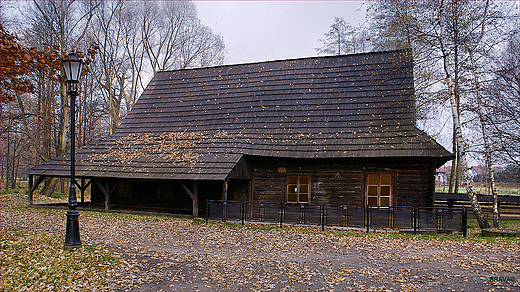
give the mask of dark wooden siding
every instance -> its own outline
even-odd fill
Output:
[[[311,204],[365,205],[365,179],[368,173],[380,172],[393,174],[393,205],[404,206],[433,206],[433,194],[430,185],[433,173],[429,163],[412,163],[414,159],[407,160],[349,159],[280,159],[264,157],[247,157],[243,163],[250,166],[253,174],[252,187],[252,196],[248,197],[249,187],[249,180],[243,179],[229,179],[228,199],[244,201],[248,200],[270,202],[286,202],[287,176],[309,176],[311,180]],[[132,180],[132,198],[119,198],[114,193],[111,197],[111,204],[121,206],[148,207],[164,209],[165,211],[187,213],[191,211],[191,199],[182,188],[177,180],[167,182],[174,190],[175,198],[171,200],[158,200],[157,191],[165,181]],[[223,182],[198,181],[200,214],[204,214],[206,199],[222,199]],[[96,184],[92,184],[92,203],[101,207],[104,203],[104,196]],[[185,184],[191,189],[193,182],[186,180]],[[110,186],[114,185],[116,181],[111,179]]]
[[[358,160],[322,160],[318,162],[310,160],[280,160],[265,158],[253,161],[254,172],[253,201],[286,202],[286,180],[289,175],[307,175],[311,177],[312,186],[311,203],[318,204],[364,205],[365,201],[364,193],[365,177],[365,172],[390,172],[393,176],[393,185],[394,193],[393,204],[404,206],[433,206],[433,196],[429,187],[431,173],[428,164],[399,163],[395,161],[371,160],[367,167]],[[285,168],[286,173],[280,173],[279,167]]]
[[[430,180],[430,167],[427,165],[402,165],[397,175],[397,189],[398,193],[397,200],[397,205],[414,206],[433,206],[433,195],[434,195],[429,186]]]
[[[287,176],[299,175],[304,176],[308,175],[311,179],[311,204],[354,204],[358,205],[363,204],[362,192],[363,180],[363,169],[361,165],[355,163],[343,162],[338,163],[331,160],[314,161],[308,160],[290,160],[278,161],[265,158],[254,163],[254,178],[253,199],[259,201],[265,201],[282,202],[286,201],[286,184]],[[282,173],[278,172],[280,167],[284,167],[286,172]]]

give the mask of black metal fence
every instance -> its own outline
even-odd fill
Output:
[[[367,234],[371,229],[386,229],[413,230],[414,234],[424,230],[433,230],[446,233],[455,232],[460,232],[464,238],[467,234],[467,213],[466,208],[427,207],[405,206],[380,207],[356,205],[303,204],[285,203],[207,200],[206,221],[211,220],[242,222],[260,222],[283,225],[284,224],[299,224],[321,226],[323,230],[326,226],[333,227],[349,227],[366,228]]]

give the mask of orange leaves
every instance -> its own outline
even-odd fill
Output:
[[[34,89],[32,82],[31,76],[38,73],[45,74],[49,76],[57,76],[56,71],[61,69],[54,50],[47,50],[41,51],[35,48],[27,48],[19,44],[17,38],[8,32],[0,25],[0,102],[7,102],[13,100],[16,93],[31,93]]]

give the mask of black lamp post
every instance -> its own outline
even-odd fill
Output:
[[[67,91],[70,97],[70,117],[71,121],[70,128],[70,144],[71,150],[70,159],[71,163],[70,174],[70,188],[69,192],[67,217],[66,232],[66,236],[64,246],[65,249],[71,249],[81,246],[81,243],[79,233],[79,220],[78,222],[79,212],[76,210],[77,206],[75,179],[75,113],[76,96],[78,95],[78,84],[80,80],[84,63],[82,59],[78,58],[75,52],[71,52],[68,57],[61,61],[65,72],[68,86]]]

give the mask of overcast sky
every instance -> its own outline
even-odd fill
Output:
[[[364,22],[366,6],[362,1],[212,1],[194,1],[198,10],[198,16],[202,23],[210,27],[214,33],[222,35],[228,52],[228,57],[226,64],[246,63],[273,60],[298,58],[316,56],[315,48],[321,47],[322,43],[318,41],[330,28],[335,16],[343,17],[354,26]]]

